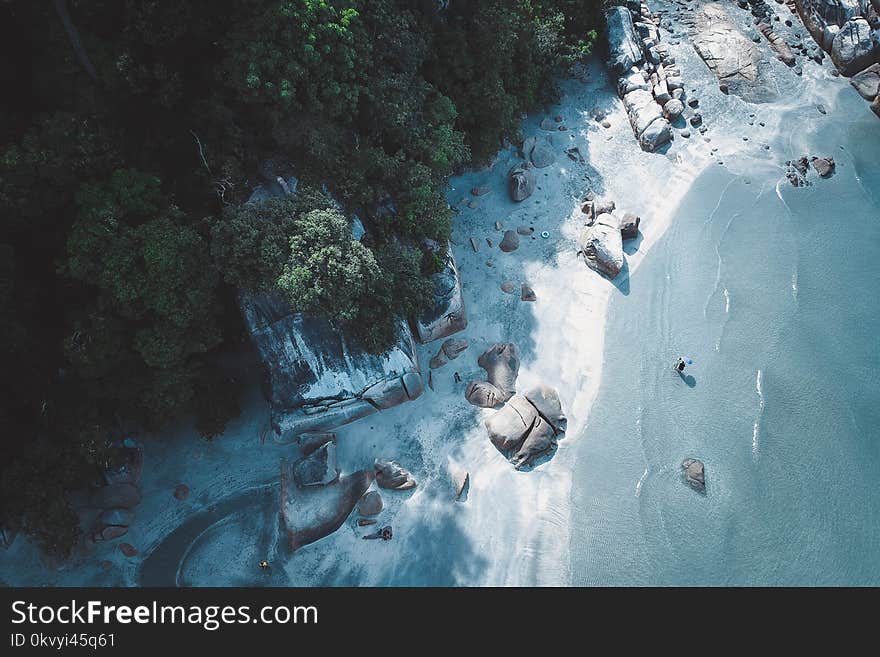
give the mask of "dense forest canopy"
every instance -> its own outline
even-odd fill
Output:
[[[59,0],[43,2],[0,0],[0,75],[4,89],[0,125],[0,319],[3,372],[0,410],[2,526],[26,531],[51,552],[64,556],[76,540],[76,517],[66,503],[66,492],[90,480],[102,465],[108,440],[135,426],[155,430],[176,419],[193,415],[201,435],[215,437],[237,411],[238,383],[222,355],[239,349],[243,333],[233,294],[238,287],[278,290],[299,310],[328,317],[370,351],[384,350],[393,320],[420,312],[430,297],[426,276],[436,269],[436,257],[418,247],[426,240],[446,243],[453,215],[442,194],[448,177],[459,168],[488,159],[517,129],[519,113],[553,99],[553,75],[589,50],[599,18],[599,3],[573,0],[240,0]],[[256,206],[243,204],[256,184],[279,175],[297,175],[303,191],[295,198]],[[368,231],[364,241],[352,240],[347,215],[356,210]]]

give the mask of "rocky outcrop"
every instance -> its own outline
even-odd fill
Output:
[[[513,201],[519,202],[524,200],[532,195],[536,187],[536,180],[530,164],[524,163],[512,167],[508,173],[508,187],[510,196]]]
[[[609,64],[612,72],[616,75],[621,75],[644,62],[644,55],[641,42],[636,33],[632,13],[626,6],[611,6],[606,13],[606,33],[610,49]]]
[[[862,96],[872,103],[872,108],[880,117],[880,104],[877,100],[877,69],[875,65],[880,62],[880,4],[874,0],[870,3],[865,0],[794,0],[796,8],[811,36],[822,49],[830,54],[833,62],[842,75],[853,76],[853,84]]]
[[[695,459],[687,459],[682,462],[681,466],[683,473],[683,478],[686,484],[701,494],[705,494],[706,485],[705,482],[705,470],[703,462]]]
[[[537,459],[551,453],[556,449],[559,439],[564,436],[567,425],[567,420],[562,410],[558,395],[554,389],[548,386],[540,386],[522,395],[516,394],[497,412],[485,421],[490,440],[510,461],[517,470],[533,465]]]
[[[397,344],[384,355],[372,355],[350,345],[345,337],[325,320],[296,313],[280,296],[272,293],[260,294],[242,291],[239,295],[239,304],[250,336],[259,353],[267,373],[265,392],[271,407],[271,422],[277,441],[288,442],[300,433],[327,431],[373,413],[416,398],[423,392],[412,333],[403,321],[398,325]]]
[[[339,477],[335,482],[324,486],[314,486],[301,489],[296,488],[291,466],[282,462],[281,475],[281,519],[287,538],[290,549],[294,551],[303,546],[314,542],[336,531],[345,521],[374,480],[374,469],[358,471],[352,474]]]
[[[280,295],[273,292],[238,290],[238,303],[247,331],[265,369],[264,393],[270,404],[270,421],[276,442],[288,443],[301,433],[327,431],[380,411],[419,397],[423,389],[412,332],[406,322],[398,323],[395,345],[384,354],[374,355],[352,345],[343,334],[326,320],[298,314]],[[291,178],[285,188],[279,184],[259,186],[252,194],[249,202],[258,202],[269,197],[295,193],[297,186],[295,178]],[[383,208],[377,211],[394,213],[390,200]],[[457,293],[451,292],[445,302],[449,307]],[[455,324],[447,318],[440,323]]]
[[[698,13],[696,24],[697,30],[693,37],[694,48],[709,68],[729,92],[737,95],[748,101],[759,102],[770,100],[773,96],[766,75],[762,69],[760,53],[757,46],[742,32],[732,20],[723,6],[717,3],[712,3],[704,6]]]
[[[675,121],[684,109],[679,100],[683,95],[682,85],[675,69],[667,70],[662,63],[668,60],[668,52],[659,42],[658,18],[654,17],[644,3],[631,2],[609,7],[606,12],[610,53],[609,66],[613,74],[619,76],[617,89],[626,109],[633,131],[642,149],[649,152],[654,152],[672,140],[674,135],[669,121]],[[664,111],[668,105],[669,111]]]
[[[580,251],[591,268],[611,279],[617,277],[624,265],[624,257],[620,223],[616,218],[609,214],[602,214],[598,216],[593,224],[585,228],[580,235],[579,244]]]
[[[381,488],[401,491],[411,489],[416,487],[416,480],[412,474],[394,461],[388,461],[380,459],[376,459],[374,466],[377,484]]]
[[[416,337],[420,343],[426,343],[443,338],[463,330],[467,327],[467,317],[462,290],[460,277],[451,248],[447,248],[443,260],[444,266],[443,270],[432,275],[433,293],[433,303],[431,309],[414,322]]]

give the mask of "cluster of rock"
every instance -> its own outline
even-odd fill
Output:
[[[877,0],[801,0],[794,0],[796,8],[805,26],[818,45],[828,53],[838,70],[845,76],[853,76],[880,62],[880,4]],[[872,108],[880,116],[880,105],[876,93],[869,100],[873,101]]]
[[[621,216],[614,215],[616,206],[613,201],[596,201],[590,193],[580,209],[587,216],[586,225],[579,237],[579,254],[583,256],[589,267],[612,280],[618,276],[625,263],[623,240],[637,238],[639,231],[640,217],[632,213],[626,213]]]
[[[812,184],[807,177],[810,165],[821,178],[825,178],[829,177],[834,173],[836,165],[833,157],[828,156],[824,157],[816,156],[803,156],[795,160],[786,161],[786,177],[793,186],[798,187],[810,186]]]
[[[501,343],[491,346],[478,360],[478,365],[487,372],[487,381],[471,381],[464,396],[470,403],[480,407],[501,408],[484,422],[492,443],[519,470],[534,464],[536,460],[553,452],[566,430],[567,422],[556,390],[548,386],[540,385],[523,394],[516,393],[516,382],[520,362],[517,347],[512,343]],[[456,485],[459,498],[467,482],[462,480],[461,486]]]
[[[385,508],[379,491],[368,491],[374,480],[381,489],[397,491],[409,490],[416,486],[416,481],[412,474],[394,461],[377,459],[372,469],[364,469],[348,475],[341,475],[337,462],[335,433],[304,433],[297,438],[302,457],[291,463],[281,462],[281,517],[291,551],[318,540],[336,531],[357,507],[360,516],[358,526],[368,526],[377,523],[372,517],[377,515]],[[391,531],[390,527],[381,529],[376,537],[390,539]]]
[[[779,59],[788,66],[792,67],[796,65],[797,61],[792,48],[785,38],[774,30],[773,21],[780,21],[778,17],[765,0],[737,0],[737,4],[742,8],[750,10],[758,30],[767,40],[771,48]],[[821,53],[816,53],[817,62],[821,63],[822,59]],[[802,48],[806,51],[806,45],[802,44]]]
[[[683,98],[684,92],[680,73],[665,44],[660,43],[659,18],[652,14],[645,3],[629,0],[614,3],[606,8],[606,32],[610,49],[609,66],[613,74],[618,77],[618,92],[623,102],[636,137],[643,150],[653,152],[673,139],[671,124],[684,112]]]
[[[131,437],[111,445],[109,452],[109,466],[103,473],[103,485],[92,491],[86,506],[80,513],[81,519],[88,518],[92,528],[88,534],[95,543],[117,538],[126,534],[134,519],[134,508],[140,504],[142,496],[139,484],[143,463],[143,448]]]

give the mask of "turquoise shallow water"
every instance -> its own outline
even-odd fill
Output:
[[[880,585],[880,350],[877,343],[880,332],[880,184],[880,134],[874,118],[861,113],[854,122],[836,122],[814,133],[809,128],[780,136],[775,145],[794,154],[826,151],[838,160],[838,173],[807,188],[792,188],[772,160],[748,162],[746,177],[715,165],[695,181],[669,230],[632,277],[629,295],[614,298],[609,315],[603,383],[590,419],[576,449],[571,537],[572,573],[574,584],[729,585]],[[692,456],[706,463],[707,495],[701,496],[682,484],[680,462]],[[679,352],[695,358],[691,381],[684,381],[670,368]]]

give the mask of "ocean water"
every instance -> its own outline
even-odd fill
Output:
[[[590,585],[880,585],[880,302],[880,126],[847,89],[838,96],[833,120],[825,119],[810,105],[783,117],[766,158],[756,151],[702,172],[678,207],[673,224],[632,276],[628,295],[616,295],[610,304],[602,385],[586,428],[574,447],[571,532],[572,584]],[[830,153],[838,161],[835,176],[804,188],[793,188],[782,175],[785,158],[809,153]],[[707,495],[698,494],[682,482],[680,463],[684,458],[700,458],[706,465]],[[695,360],[684,380],[671,367],[679,353]]]

